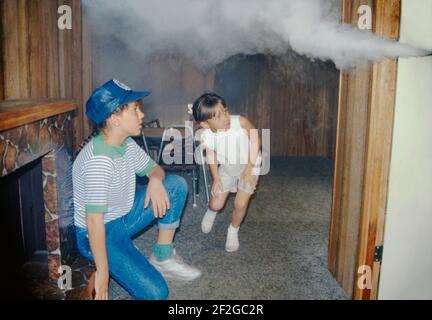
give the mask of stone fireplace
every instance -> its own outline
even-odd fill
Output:
[[[80,259],[76,249],[73,222],[73,195],[72,182],[73,142],[74,138],[73,115],[76,106],[74,102],[66,100],[40,101],[7,101],[0,103],[0,174],[3,190],[7,190],[2,196],[7,196],[12,208],[19,208],[18,213],[11,209],[1,213],[8,224],[1,227],[11,229],[12,239],[1,239],[10,242],[11,248],[24,248],[23,252],[16,252],[16,261],[28,262],[33,253],[45,253],[47,281],[57,290],[57,281],[60,276],[59,267],[63,265],[70,266],[73,274],[72,284],[74,288],[83,286],[93,268]],[[65,290],[59,291],[55,298],[66,298]],[[20,195],[15,196],[12,185],[16,184]],[[21,230],[13,231],[13,225],[18,226]],[[18,199],[17,206],[11,199],[15,197]],[[35,298],[45,298],[41,295]]]

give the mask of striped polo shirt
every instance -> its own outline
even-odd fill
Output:
[[[136,174],[141,177],[146,175],[154,168],[155,163],[137,144],[132,138],[128,137],[121,146],[113,146],[106,144],[102,135],[98,134],[81,150],[73,164],[74,217],[74,224],[79,227],[86,228],[86,214],[97,213],[104,213],[104,224],[123,216],[131,210],[134,201],[136,182]]]

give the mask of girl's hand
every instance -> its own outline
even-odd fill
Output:
[[[251,187],[253,192],[257,189],[256,188],[258,180],[256,176],[252,175],[252,171],[250,170],[245,170],[244,174],[243,172],[240,178],[243,182],[247,184]]]
[[[95,273],[95,295],[94,300],[108,300],[109,298],[108,294],[109,282],[109,273],[107,272],[101,272],[97,270]]]
[[[170,200],[161,180],[155,177],[156,178],[150,178],[145,199],[144,207],[147,208],[151,202],[153,206],[153,210],[155,218],[163,218],[166,213],[166,210],[170,209]]]
[[[214,197],[218,197],[221,192],[222,194],[223,188],[223,187],[221,179],[218,177],[213,180],[213,181],[211,189],[211,195]]]

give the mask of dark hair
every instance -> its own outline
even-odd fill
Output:
[[[215,93],[211,92],[207,92],[202,95],[194,102],[192,110],[195,121],[199,122],[203,121],[207,121],[215,116],[215,112],[214,107],[220,103],[226,108],[227,106],[226,101],[220,96]]]

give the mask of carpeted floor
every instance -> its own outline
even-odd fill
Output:
[[[239,252],[229,253],[224,250],[226,231],[229,224],[234,197],[230,197],[224,211],[220,213],[210,234],[203,234],[200,229],[201,218],[206,209],[204,193],[198,200],[198,207],[193,208],[191,195],[183,216],[181,227],[176,235],[175,244],[178,252],[185,260],[201,268],[204,276],[192,282],[169,281],[170,292],[169,299],[343,299],[348,299],[347,295],[335,280],[327,269],[327,252],[331,202],[332,161],[321,158],[272,158],[270,174],[262,177],[257,192],[252,201],[245,221],[239,233],[240,247]],[[148,258],[155,239],[157,230],[155,225],[134,240],[136,244]],[[127,292],[112,280],[110,286],[110,298],[115,299],[131,299]]]

